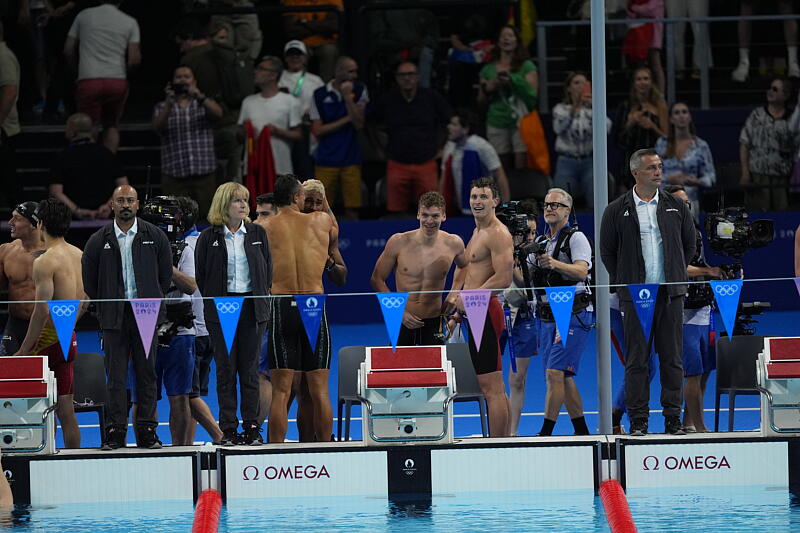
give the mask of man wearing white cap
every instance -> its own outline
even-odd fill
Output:
[[[323,80],[318,76],[307,71],[308,57],[308,52],[305,44],[299,40],[289,40],[284,47],[284,58],[287,67],[282,73],[278,83],[279,88],[296,98],[302,112],[302,140],[293,144],[292,157],[295,174],[305,178],[314,177],[313,161],[310,155],[316,147],[316,139],[309,136],[309,129],[310,121],[309,114],[314,91],[318,88],[324,86]]]

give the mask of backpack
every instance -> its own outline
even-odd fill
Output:
[[[255,92],[254,76],[254,70],[252,62],[247,54],[234,49],[214,44],[211,55],[215,63],[219,78],[222,101],[229,109],[238,109],[241,105],[243,99]]]
[[[570,226],[562,231],[556,244],[554,251],[554,257],[558,257],[558,254],[563,251],[567,256],[570,263],[572,262],[571,251],[569,244],[570,239],[573,234],[579,231],[578,227],[574,226]],[[588,235],[584,234],[590,246],[591,252],[591,264],[587,280],[585,281],[592,305],[596,304],[596,296],[590,285],[591,283],[595,282],[595,247],[592,239]],[[569,282],[574,284],[574,281]]]

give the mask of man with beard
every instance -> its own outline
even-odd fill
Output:
[[[0,345],[0,356],[11,355],[18,351],[28,328],[28,324],[35,305],[29,302],[35,300],[35,289],[32,277],[33,262],[44,250],[41,232],[38,228],[39,219],[35,214],[37,203],[28,201],[15,206],[9,224],[12,242],[0,245],[0,288],[7,288],[10,302],[20,301],[24,303],[8,303],[8,317]]]
[[[373,288],[379,292],[391,292],[385,281],[394,270],[396,290],[404,292],[410,292],[403,315],[402,324],[397,344],[405,346],[442,344],[444,337],[442,325],[442,298],[440,293],[428,291],[442,291],[453,261],[460,268],[467,268],[464,244],[460,236],[441,231],[441,225],[446,219],[444,197],[438,192],[430,191],[423,194],[419,201],[417,218],[421,224],[418,229],[392,235],[377,261],[370,281]]]

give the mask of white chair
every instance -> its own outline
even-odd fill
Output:
[[[47,357],[39,356],[3,357],[0,363],[0,448],[6,453],[52,454],[56,452],[55,445],[55,426],[54,413],[57,397],[56,384],[53,372],[49,370]]]
[[[761,422],[762,434],[766,436],[784,435],[788,433],[800,433],[800,337],[765,337],[763,350],[759,355],[757,363],[757,386],[761,394]]]

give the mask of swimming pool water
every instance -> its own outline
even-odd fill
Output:
[[[389,503],[384,497],[336,497],[313,500],[309,499],[232,500],[223,508],[219,532],[224,533],[266,531],[384,532],[389,533],[460,532],[490,531],[495,532],[542,531],[610,532],[600,500],[590,491],[565,491],[526,491],[522,492],[445,494],[433,496],[430,500],[397,500]],[[628,499],[639,531],[724,531],[728,533],[762,532],[779,533],[800,531],[800,501],[782,488],[758,487],[640,489],[628,491]],[[193,507],[185,502],[129,502],[131,503],[65,505],[15,510],[16,522],[11,528],[32,532],[183,533],[191,530]]]

